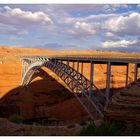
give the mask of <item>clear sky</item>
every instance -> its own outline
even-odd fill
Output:
[[[83,4],[68,4],[64,5],[58,4],[47,5],[47,4],[42,5],[34,4],[24,4],[16,5],[18,4],[4,5],[0,4],[0,44],[18,47],[34,47],[52,49],[71,49],[75,50],[79,49],[94,50],[94,49],[101,50],[110,50],[136,52],[140,52],[140,5],[114,4],[113,5],[109,4],[89,4],[91,5]]]

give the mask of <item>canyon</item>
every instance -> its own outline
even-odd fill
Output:
[[[22,64],[20,60],[20,56],[42,55],[46,56],[61,55],[93,55],[91,56],[97,55],[115,57],[117,55],[121,55],[127,57],[136,57],[137,54],[133,54],[121,52],[97,51],[90,51],[86,50],[82,51],[69,50],[71,51],[57,50],[52,50],[32,48],[17,48],[4,46],[0,46],[0,76],[1,74],[0,83],[0,117],[8,117],[14,113],[18,113],[25,119],[29,119],[38,117],[38,118],[42,117],[53,118],[56,120],[62,120],[66,122],[81,122],[85,120],[87,115],[86,113],[74,96],[69,90],[62,80],[56,75],[48,69],[44,67],[41,68],[39,74],[27,87],[23,87],[20,85],[21,79]],[[111,93],[117,94],[118,89],[125,87],[125,75],[126,75],[125,71],[126,67],[124,66],[112,66],[111,75],[111,83],[110,85],[111,89]],[[102,89],[106,89],[106,65],[102,64],[96,64],[94,70],[94,83],[98,88]],[[130,63],[129,70],[129,77],[128,82],[132,84],[134,77],[134,65]],[[90,64],[84,64],[84,74],[89,80]]]

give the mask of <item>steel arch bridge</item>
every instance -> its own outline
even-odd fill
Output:
[[[36,56],[28,57],[24,56],[26,57],[21,57],[23,69],[22,67],[22,78],[21,85],[24,86],[28,85],[32,80],[34,74],[40,67],[44,66],[51,70],[52,71],[58,76],[62,79],[69,89],[75,96],[87,113],[92,120],[94,120],[95,119],[93,114],[96,110],[97,115],[102,118],[104,117],[103,111],[104,109],[105,104],[108,102],[109,98],[110,83],[111,65],[121,65],[126,66],[126,87],[128,84],[128,69],[129,63],[134,63],[135,65],[134,81],[137,81],[138,69],[140,67],[140,63],[139,65],[140,60],[136,59],[132,60],[133,59],[112,59],[104,58],[104,59],[89,57],[90,58],[84,57],[54,57]],[[94,85],[93,78],[94,68],[94,64],[107,64],[107,68],[106,89],[106,94],[104,93]],[[83,74],[83,63],[90,63],[90,80],[87,79]],[[81,72],[79,72],[79,63],[81,63]],[[69,62],[73,62],[73,66],[69,66]],[[74,63],[77,63],[76,69],[74,69]],[[65,60],[66,64],[64,62]]]

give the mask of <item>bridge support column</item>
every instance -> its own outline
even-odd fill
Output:
[[[67,73],[69,73],[69,60],[67,60]],[[67,82],[69,82],[69,76],[67,79]]]
[[[56,64],[56,59],[54,59],[54,63]]]
[[[83,74],[83,62],[81,62],[81,83],[83,80],[82,76]]]
[[[35,61],[34,58],[31,58],[30,64],[31,64]]]
[[[72,78],[72,83],[73,93],[74,91],[74,81]],[[74,70],[75,67],[75,63],[73,61],[72,63],[72,67]],[[74,78],[74,71],[72,73],[73,78]]]
[[[109,93],[110,95],[110,82],[111,68],[111,63],[109,61],[107,64],[107,71],[106,84],[106,92],[107,102],[109,99],[109,95],[110,97]]]
[[[81,73],[83,76],[83,62],[81,62]]]
[[[94,69],[94,65],[92,61],[90,64],[90,98],[91,98],[93,93],[92,92],[93,88],[92,90],[93,80]]]
[[[77,61],[77,76],[76,80],[77,78],[76,87],[76,93],[78,93],[78,78],[79,66],[79,61]]]
[[[134,72],[134,82],[138,81],[137,80],[138,70],[138,64],[136,62]]]
[[[61,59],[60,62],[61,66],[63,62]]]
[[[126,85],[124,86],[128,87],[128,82],[129,70],[129,64],[127,64],[126,67]]]
[[[74,69],[75,63],[73,61],[72,66],[73,70]]]
[[[67,60],[66,65],[67,63],[67,67],[69,67],[69,60]]]
[[[74,70],[75,67],[75,62],[72,63],[72,67]],[[74,71],[73,71],[72,75],[74,76]]]

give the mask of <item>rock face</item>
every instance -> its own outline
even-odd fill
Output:
[[[105,118],[111,120],[117,120],[129,122],[133,122],[140,123],[140,80],[136,81],[138,82],[132,84],[130,88],[124,89],[117,94],[113,95],[107,106],[105,108]]]
[[[11,122],[6,119],[2,118],[0,118],[0,136],[15,136],[24,135],[24,128],[21,126],[17,124],[15,124]]]

